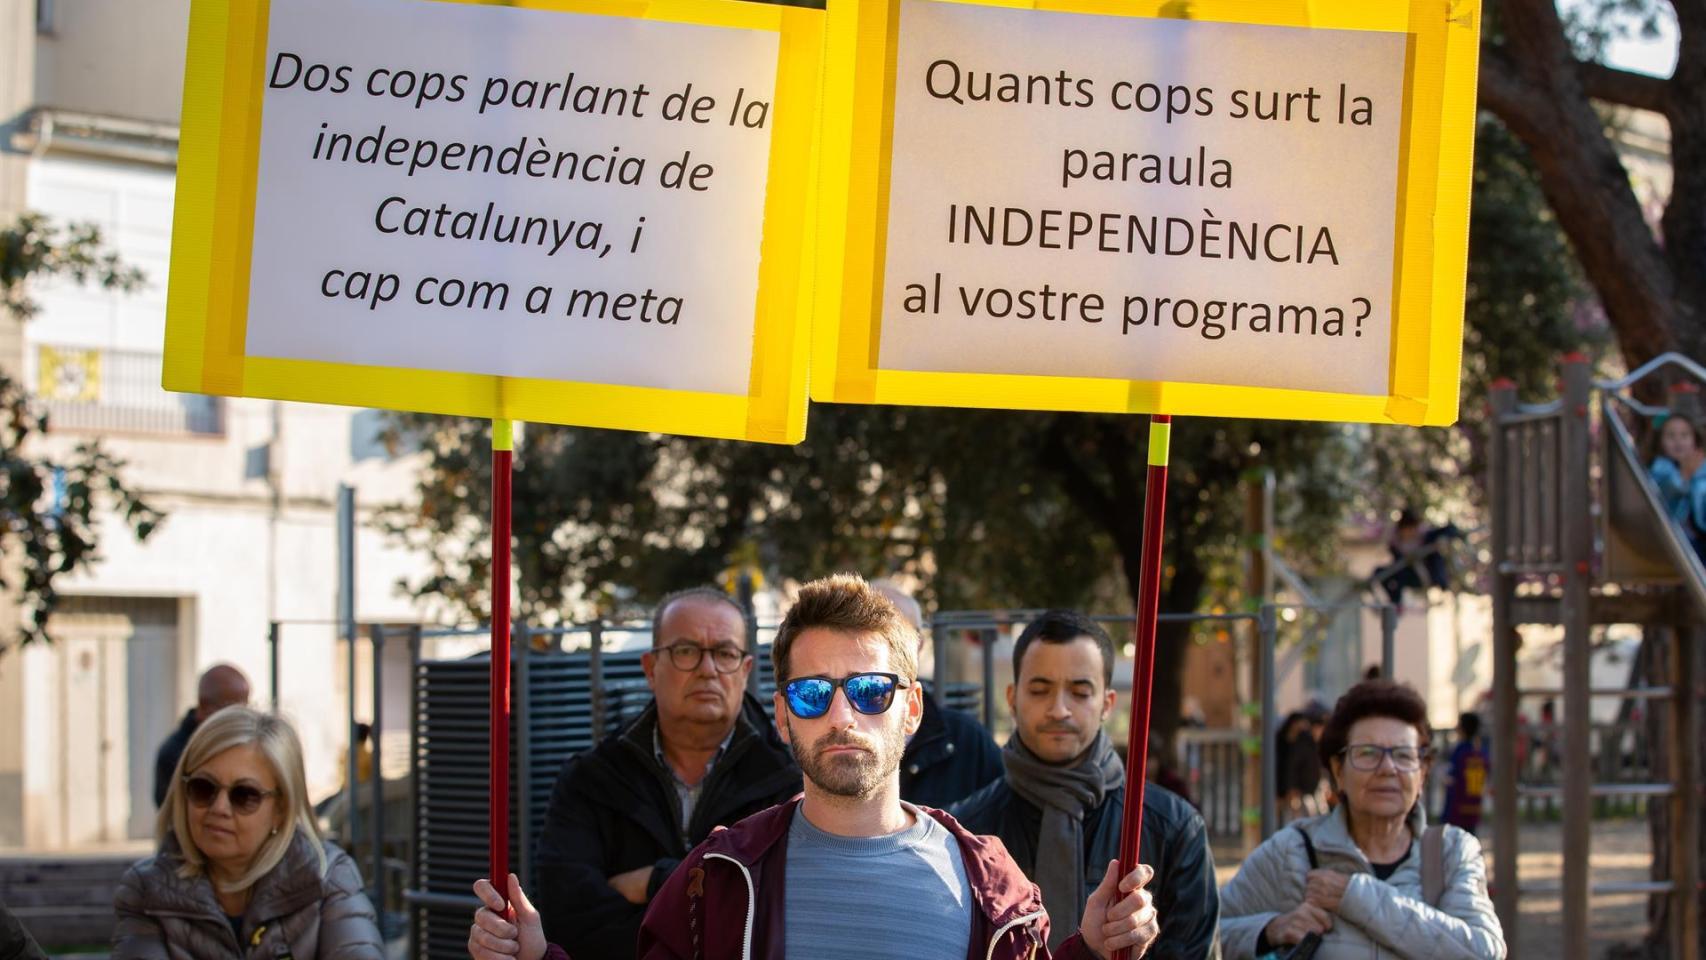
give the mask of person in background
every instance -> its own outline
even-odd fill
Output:
[[[208,669],[199,677],[196,706],[187,711],[179,726],[160,746],[156,755],[153,798],[156,809],[162,806],[180,757],[198,726],[217,711],[229,706],[247,704],[250,697],[250,684],[245,675],[236,667],[220,663]]]
[[[1324,705],[1312,699],[1302,710],[1293,715],[1296,719],[1287,747],[1283,755],[1285,764],[1280,775],[1285,785],[1290,812],[1286,819],[1319,813],[1321,805],[1319,796],[1322,766],[1319,745],[1327,715]]]
[[[1429,585],[1444,590],[1451,589],[1445,555],[1441,551],[1442,541],[1463,538],[1463,532],[1453,524],[1425,529],[1418,514],[1406,508],[1401,513],[1395,525],[1393,534],[1387,545],[1392,562],[1375,574],[1394,606],[1402,607],[1403,590],[1410,589],[1424,593]]]
[[[355,728],[355,749],[356,783],[369,783],[373,773],[372,726],[367,723],[356,723]],[[347,773],[349,766],[346,757],[346,763],[342,769]]]
[[[1110,860],[1118,857],[1125,799],[1126,767],[1102,727],[1117,705],[1112,683],[1114,643],[1099,623],[1075,610],[1048,610],[1027,626],[1014,644],[1014,682],[1006,691],[1016,728],[1003,753],[1005,775],[949,811],[970,831],[999,838],[1022,870],[1039,885],[1051,916],[1077,916]],[[1150,956],[1167,960],[1195,960],[1217,956],[1216,931],[1219,911],[1212,856],[1203,819],[1186,801],[1160,785],[1145,788],[1139,859],[1156,870],[1149,886],[1162,925]]]
[[[745,693],[754,661],[747,647],[748,625],[745,611],[726,594],[709,586],[672,593],[654,610],[652,648],[641,659],[653,700],[637,718],[589,750],[569,758],[558,775],[537,848],[535,871],[548,935],[578,960],[631,960],[646,906],[685,855],[716,826],[730,824],[792,796],[800,789],[801,775],[759,702]]]
[[[976,719],[963,711],[944,708],[935,692],[927,687],[923,689],[923,716],[917,733],[910,737],[901,764],[901,799],[914,804],[945,809],[1003,775],[1000,753],[991,736]],[[922,611],[917,601],[891,581],[879,580],[869,584],[893,604],[917,636],[919,658],[923,655]]]
[[[1342,800],[1332,811],[1277,831],[1253,851],[1221,893],[1221,942],[1229,960],[1251,960],[1277,950],[1282,952],[1314,933],[1322,938],[1314,960],[1357,960],[1377,956],[1409,960],[1502,960],[1507,955],[1502,929],[1489,898],[1481,846],[1473,835],[1451,826],[1429,828],[1420,801],[1429,766],[1427,705],[1413,689],[1384,679],[1360,682],[1340,698],[1324,729],[1320,751],[1328,761],[1329,786]]]
[[[1698,555],[1706,562],[1706,468],[1706,439],[1699,425],[1683,414],[1672,414],[1664,416],[1659,431],[1659,454],[1651,462],[1649,471],[1667,511]]]
[[[1191,795],[1189,783],[1177,769],[1177,756],[1168,752],[1162,739],[1156,734],[1152,733],[1149,740],[1146,756],[1146,780],[1179,796],[1200,813],[1200,805]]]
[[[235,705],[217,712],[201,723],[186,745],[157,819],[158,854],[134,864],[123,876],[114,904],[117,919],[111,955],[114,960],[264,960],[383,960],[385,953],[374,910],[363,891],[362,877],[351,857],[321,837],[308,802],[301,746],[294,729],[283,718]]]
[[[1459,739],[1448,761],[1446,798],[1442,818],[1443,822],[1475,835],[1481,818],[1486,784],[1489,773],[1487,755],[1481,748],[1478,741],[1481,724],[1480,717],[1474,712],[1461,713],[1457,731]]]

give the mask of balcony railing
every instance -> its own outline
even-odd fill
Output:
[[[161,388],[162,356],[158,353],[39,344],[32,344],[34,387],[52,431],[209,435],[221,435],[224,430],[224,407],[221,398],[203,395],[170,393]]]

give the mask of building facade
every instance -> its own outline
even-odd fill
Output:
[[[60,582],[66,601],[52,623],[55,644],[10,651],[0,664],[0,847],[53,850],[145,842],[153,832],[152,778],[155,749],[193,704],[198,672],[215,663],[233,663],[249,674],[257,705],[269,702],[269,624],[282,620],[278,703],[303,732],[314,797],[335,791],[342,781],[351,687],[345,648],[334,625],[339,609],[336,499],[341,483],[357,490],[356,611],[361,620],[418,622],[420,613],[394,586],[422,568],[367,524],[375,508],[407,498],[415,466],[379,444],[380,415],[373,411],[165,393],[160,384],[188,0],[0,0],[0,223],[31,209],[58,222],[93,222],[123,259],[146,273],[145,289],[123,295],[56,282],[35,284],[29,292],[43,309],[27,324],[0,317],[0,365],[36,393],[50,421],[41,452],[62,453],[93,438],[126,463],[122,478],[168,517],[153,536],[140,544],[115,516],[102,523],[101,560],[91,573]],[[408,656],[395,644],[382,667],[390,694],[382,725],[393,759],[404,761]],[[370,657],[361,643],[354,684],[358,717],[370,720]],[[0,629],[15,630],[17,610],[0,610]]]

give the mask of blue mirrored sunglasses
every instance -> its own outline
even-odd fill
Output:
[[[872,672],[853,675],[839,679],[823,677],[802,677],[791,680],[784,686],[784,694],[791,712],[800,719],[813,719],[821,717],[829,711],[837,687],[845,692],[849,705],[857,712],[868,715],[879,715],[887,711],[892,703],[896,690],[908,686],[897,674]]]

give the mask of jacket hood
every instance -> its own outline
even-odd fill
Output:
[[[921,813],[932,817],[946,829],[959,844],[969,886],[981,911],[994,930],[1043,910],[1040,892],[1012,859],[998,839],[972,834],[947,812],[929,807],[916,807]],[[730,827],[717,827],[704,842],[703,854],[725,856],[751,869],[767,856],[777,844],[786,840],[794,815],[804,796],[800,794],[788,801],[754,815]],[[1078,917],[1066,920],[1076,929]]]

